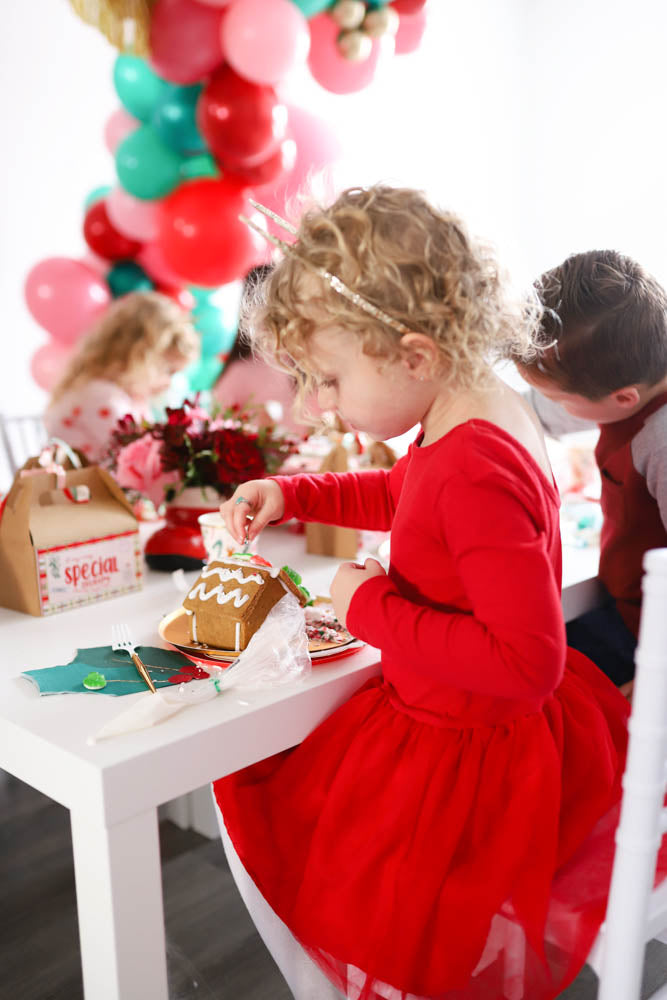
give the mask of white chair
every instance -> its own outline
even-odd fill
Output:
[[[645,554],[641,619],[636,661],[636,676],[632,702],[628,756],[623,782],[623,795],[606,919],[587,962],[599,977],[598,1000],[639,1000],[643,973],[645,944],[651,939],[660,938],[667,927],[667,880],[653,890],[657,852],[667,828],[667,810],[663,806],[667,775],[667,548],[651,550]],[[655,1000],[667,1000],[666,984],[650,995]]]
[[[16,472],[29,457],[38,455],[48,438],[41,416],[5,416],[0,414],[0,492],[8,489]]]
[[[650,550],[644,557],[643,595],[639,641],[635,658],[636,673],[629,730],[630,734],[626,767],[623,779],[623,792],[606,918],[586,962],[599,978],[598,1000],[640,1000],[646,942],[654,939],[667,940],[661,933],[667,929],[667,880],[653,891],[657,853],[667,828],[667,810],[663,806],[667,776],[667,548]],[[531,1000],[524,994],[522,972],[525,960],[525,941],[520,927],[499,913],[494,919],[502,926],[502,936],[507,940],[508,930],[515,929],[514,941],[505,953],[505,996],[510,1000]],[[498,956],[499,946],[491,934],[476,971],[480,972]],[[651,1000],[667,1000],[666,984],[651,994]]]

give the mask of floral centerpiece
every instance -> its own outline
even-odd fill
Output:
[[[235,406],[215,414],[211,414],[187,399],[180,408],[167,408],[164,422],[136,422],[130,415],[121,419],[112,435],[110,455],[112,471],[119,485],[150,499],[157,508],[163,501],[173,501],[184,490],[191,487],[210,488],[222,498],[229,496],[241,482],[274,474],[298,445],[298,437],[277,431],[274,426],[253,422],[253,412]]]

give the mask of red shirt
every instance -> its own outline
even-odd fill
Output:
[[[496,426],[482,420],[471,420],[425,448],[414,444],[394,469],[278,478],[286,500],[285,515],[365,529],[392,529],[391,562],[388,576],[368,580],[355,592],[347,618],[352,633],[382,650],[383,673],[410,707],[442,715],[491,722],[538,705],[559,684],[565,660],[565,637],[560,599],[561,569],[558,493],[529,454],[518,442]]]
[[[667,392],[654,397],[642,410],[625,420],[602,425],[595,455],[601,474],[601,504],[603,515],[600,548],[599,577],[615,600],[618,608],[627,626],[634,634],[638,635],[641,597],[642,559],[648,549],[667,546],[667,534],[656,499],[649,492],[646,480],[635,468],[631,449],[632,441],[651,414],[667,403]]]

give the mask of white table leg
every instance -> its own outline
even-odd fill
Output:
[[[71,813],[71,818],[79,930],[82,960],[85,1000],[168,1000],[168,994],[157,809],[150,809],[110,828],[98,824],[82,811]]]

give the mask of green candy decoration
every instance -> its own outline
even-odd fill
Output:
[[[105,277],[114,298],[136,291],[152,291],[155,286],[153,282],[143,269],[133,261],[127,260],[116,263]]]
[[[281,568],[284,573],[298,586],[300,586],[302,582],[302,578],[299,573],[288,566],[284,564]]]
[[[151,126],[145,125],[140,127],[125,138],[119,145],[116,152],[116,169],[121,184],[128,193],[139,199],[154,200],[167,196],[181,181],[181,157],[162,142]]]
[[[313,600],[307,588],[302,583],[302,577],[297,572],[287,565],[285,565],[281,568],[292,581],[305,596],[307,605],[313,605]]]
[[[101,690],[106,687],[107,682],[104,674],[94,671],[86,676],[83,680],[83,686],[88,690],[94,691]]]
[[[144,122],[148,122],[159,102],[173,85],[166,82],[156,75],[145,60],[133,55],[123,54],[116,58],[113,70],[113,81],[116,92],[125,109],[135,117]]]

